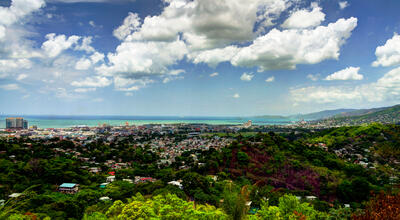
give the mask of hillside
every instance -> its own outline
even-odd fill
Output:
[[[345,115],[350,114],[353,112],[360,111],[356,109],[337,109],[333,110],[326,110],[318,112],[306,114],[302,114],[290,116],[293,117],[294,117],[298,119],[312,120],[321,119],[332,117],[338,115]]]
[[[352,125],[358,125],[366,123],[370,123],[377,122],[387,124],[395,124],[400,122],[400,105],[395,105],[395,106],[379,108],[371,109],[367,109],[350,112],[345,114],[345,116],[341,115],[336,115],[330,118],[317,121],[319,123],[328,123],[335,126]]]
[[[271,119],[282,119],[301,120],[315,120],[327,118],[339,115],[345,115],[349,114],[353,112],[359,111],[361,110],[353,109],[336,109],[334,110],[327,110],[305,114],[299,114],[286,116],[274,115],[270,115],[256,116],[256,118]]]

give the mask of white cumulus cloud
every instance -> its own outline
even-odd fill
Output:
[[[74,81],[70,84],[73,86],[78,87],[104,87],[109,86],[112,82],[112,81],[105,77],[97,76],[93,77],[86,77],[85,79],[78,81]]]
[[[321,24],[321,22],[325,20],[325,15],[322,11],[322,10],[321,6],[320,8],[317,3],[313,3],[312,2],[311,7],[312,10],[302,9],[296,11],[292,13],[288,19],[284,21],[284,22],[281,26],[284,28],[292,29],[295,28],[295,29],[302,28],[308,28],[317,26]]]
[[[341,10],[342,10],[349,6],[349,3],[346,1],[339,1],[339,3],[338,3]]]
[[[70,48],[74,45],[78,43],[78,41],[81,37],[74,35],[67,37],[64,35],[56,35],[55,33],[51,33],[46,35],[46,37],[47,41],[46,41],[42,44],[42,48],[47,56],[53,58],[57,56],[62,52]]]
[[[360,67],[348,67],[344,69],[336,72],[326,77],[325,80],[361,80],[364,78],[362,74],[359,73]]]
[[[387,40],[385,44],[376,48],[375,54],[377,58],[378,59],[371,64],[376,67],[379,66],[385,66],[383,67],[398,65],[400,64],[400,36],[396,32],[393,37],[391,39]]]
[[[136,77],[148,75],[155,75],[166,74],[168,71],[168,66],[173,65],[183,58],[187,51],[185,43],[181,40],[177,40],[172,42],[124,42],[118,46],[115,53],[108,54],[109,65],[103,65],[97,69],[99,73],[106,75],[122,75],[126,77]]]
[[[391,101],[400,102],[400,68],[396,68],[391,70],[375,82],[358,85],[353,87],[351,86],[313,86],[298,88],[292,88],[290,91],[291,96],[294,103],[310,103],[325,104],[330,103],[345,104],[343,103],[352,104],[363,104],[367,102],[374,103],[384,101]]]
[[[123,24],[116,29],[115,29],[113,33],[115,37],[119,39],[119,40],[123,40],[133,32],[138,30],[141,23],[140,24],[140,19],[138,15],[138,14],[130,12],[126,18],[124,19]]]
[[[350,36],[352,31],[357,25],[357,19],[353,17],[348,19],[340,19],[334,23],[332,23],[327,26],[319,26],[313,30],[306,29],[298,30],[294,29],[279,31],[281,30],[273,29],[267,34],[258,38],[249,46],[241,49],[232,59],[231,63],[236,66],[242,66],[249,67],[258,66],[261,71],[279,69],[295,69],[297,64],[315,64],[327,59],[338,59],[340,48]]]
[[[254,76],[252,73],[243,73],[241,77],[239,78],[243,81],[251,81]]]

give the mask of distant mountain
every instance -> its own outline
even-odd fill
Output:
[[[368,109],[362,109],[346,112],[340,113],[342,114],[333,115],[336,117],[342,117],[357,116],[364,115],[380,111],[390,108],[394,107],[392,106],[388,107],[384,107]]]
[[[328,118],[339,115],[345,115],[355,111],[359,111],[356,109],[338,109],[334,110],[328,110],[312,113],[306,114],[302,114],[290,116],[292,118],[308,120],[316,120],[321,119]]]
[[[368,109],[358,110],[342,114],[339,114],[327,119],[321,121],[329,121],[329,124],[334,125],[357,125],[367,123],[377,122],[387,124],[396,123],[400,123],[400,105],[393,106],[387,107]]]
[[[271,115],[258,116],[255,118],[272,119],[282,119],[301,120],[316,120],[328,118],[338,115],[345,114],[355,111],[359,111],[356,109],[337,109],[335,110],[325,110],[323,111],[306,114],[300,114],[287,116]]]
[[[274,115],[265,115],[261,116],[257,116],[254,118],[269,119],[290,119],[290,116],[286,116]]]
[[[330,123],[341,125],[348,124],[354,125],[358,124],[374,122],[389,123],[400,123],[400,105],[396,105],[394,106],[385,107],[366,109],[344,109],[326,110],[313,113],[305,114],[301,114],[286,116],[272,115],[258,116],[255,118],[272,119],[284,119],[297,120],[318,121],[330,121]]]

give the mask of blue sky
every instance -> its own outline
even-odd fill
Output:
[[[324,0],[316,1],[279,0],[108,0],[0,0],[0,114],[108,115],[223,116],[283,115],[339,108],[367,108],[399,104],[400,95],[400,35],[400,2],[396,0],[374,1],[357,0],[349,1]]]

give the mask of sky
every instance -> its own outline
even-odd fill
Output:
[[[184,116],[230,116],[285,115],[341,108],[369,108],[400,104],[400,34],[400,0],[323,0],[311,1],[287,0],[70,0],[0,0],[0,114],[43,115],[109,115]]]

